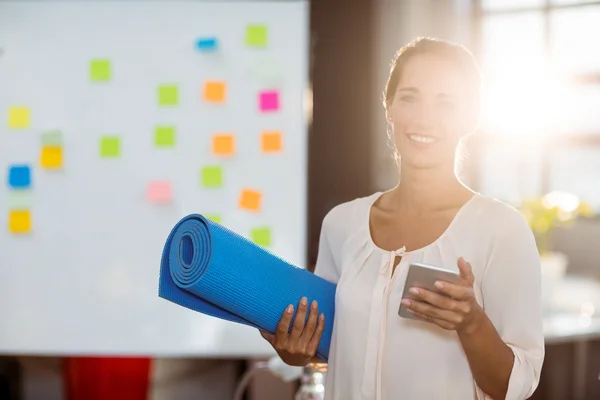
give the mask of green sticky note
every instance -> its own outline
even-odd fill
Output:
[[[202,185],[209,188],[213,188],[220,187],[222,184],[223,179],[222,172],[222,168],[219,166],[209,166],[203,168],[201,172],[201,177]]]
[[[178,104],[178,90],[177,86],[173,85],[163,85],[158,88],[158,95],[159,105],[164,106],[170,106]]]
[[[250,25],[247,27],[246,38],[246,45],[254,47],[265,47],[267,44],[267,27],[263,25]]]
[[[41,142],[42,146],[46,146],[50,147],[55,146],[62,146],[63,143],[62,134],[60,131],[51,131],[43,133],[42,132],[41,138]]]
[[[33,204],[32,197],[32,190],[28,189],[11,189],[6,192],[7,196],[7,205],[10,210],[26,210],[32,208]]]
[[[155,145],[159,147],[173,147],[175,144],[175,128],[171,126],[158,126],[155,130]]]
[[[218,224],[220,224],[222,219],[221,220],[221,216],[217,214],[205,214],[204,216],[210,220]]]
[[[93,81],[106,81],[110,80],[111,74],[110,61],[108,60],[96,59],[98,60],[92,60],[90,64],[90,79]]]
[[[271,232],[269,228],[264,227],[260,228],[256,228],[251,230],[251,240],[255,243],[263,247],[267,247],[271,245]]]
[[[120,153],[120,140],[118,137],[110,136],[105,136],[100,139],[100,153],[101,157],[110,158],[119,157]]]

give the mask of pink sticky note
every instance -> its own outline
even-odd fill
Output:
[[[269,91],[264,91],[260,92],[259,97],[259,106],[261,111],[264,112],[277,111],[279,108],[279,93],[273,89]]]
[[[169,203],[172,199],[172,187],[170,182],[166,181],[157,181],[149,183],[147,191],[147,196],[149,201],[153,203],[162,204]]]

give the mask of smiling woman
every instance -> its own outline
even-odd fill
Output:
[[[384,105],[396,151],[395,155],[397,162],[401,153],[405,157],[411,157],[413,162],[455,163],[455,154],[451,150],[458,149],[458,145],[463,136],[471,132],[475,127],[477,120],[481,87],[481,81],[478,68],[471,54],[460,46],[426,38],[421,38],[410,43],[398,51],[392,62],[391,71],[384,90]],[[428,149],[427,156],[410,149]],[[424,67],[431,71],[431,74],[421,74]]]
[[[311,343],[318,341],[324,325],[333,323],[325,393],[326,400],[442,399],[499,399],[520,400],[531,396],[537,387],[544,355],[544,342],[541,311],[540,264],[534,237],[523,216],[508,205],[473,191],[458,179],[455,167],[459,142],[475,128],[478,118],[480,79],[477,66],[469,52],[461,46],[433,39],[417,39],[399,50],[394,58],[384,94],[387,121],[393,138],[400,172],[398,184],[392,189],[349,201],[333,208],[323,220],[315,274],[337,284],[334,321],[317,320],[319,304],[299,300],[297,316],[292,320],[293,303],[282,315],[276,336],[266,336],[286,363],[304,366],[315,354]],[[454,270],[460,278],[452,282],[436,282],[436,292],[417,287],[407,287],[415,297],[403,298],[408,270],[413,262]],[[418,318],[402,318],[397,315],[401,304]]]

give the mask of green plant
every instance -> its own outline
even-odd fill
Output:
[[[521,204],[520,209],[532,230],[535,237],[539,253],[543,255],[550,251],[550,238],[553,231],[558,227],[569,227],[578,216],[584,216],[588,217],[594,214],[589,204],[580,201],[578,197],[572,194],[563,192],[552,192],[542,196],[526,200]]]

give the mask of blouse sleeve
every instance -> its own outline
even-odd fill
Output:
[[[332,212],[330,211],[325,217],[322,224],[319,241],[318,252],[314,273],[324,279],[336,284],[338,283],[340,276],[339,269],[336,264],[334,255],[331,244],[331,228]]]
[[[506,398],[508,400],[521,400],[530,397],[536,389],[538,384],[545,352],[541,306],[541,269],[539,256],[534,237],[523,216],[515,210],[509,218],[503,218],[502,225],[493,241],[482,283],[483,300],[485,311],[505,343],[510,347],[514,354],[514,362],[510,377]]]

